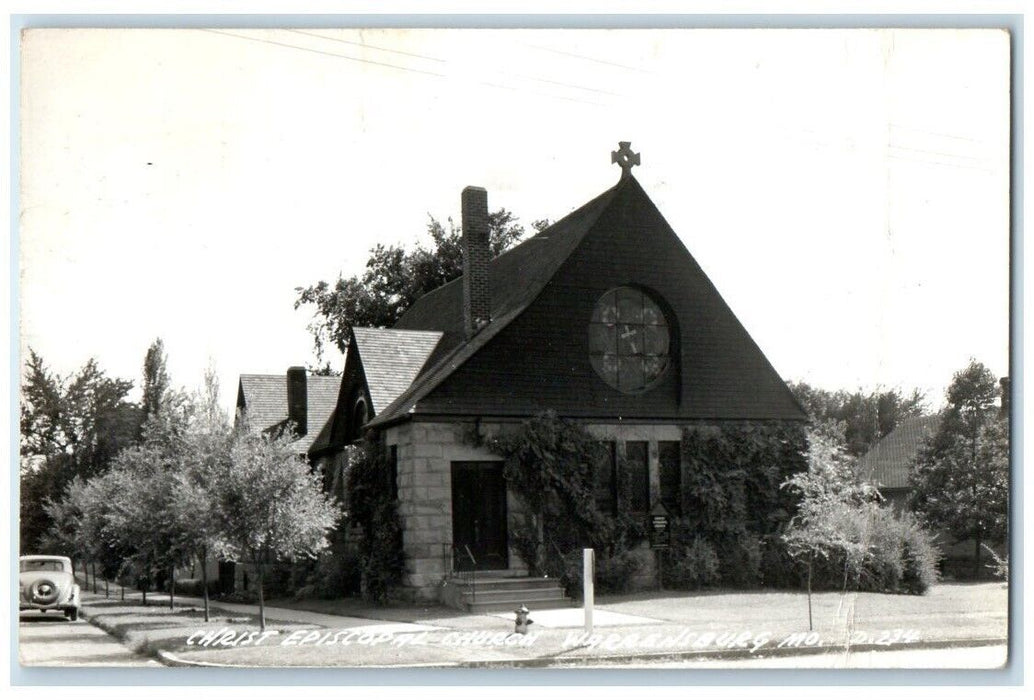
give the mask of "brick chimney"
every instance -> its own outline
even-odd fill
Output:
[[[487,192],[482,188],[469,186],[463,189],[461,210],[462,218],[463,253],[463,306],[466,337],[471,338],[490,322],[490,301],[488,267],[490,258]]]
[[[306,435],[307,431],[307,376],[305,367],[290,367],[287,371],[287,386],[288,420],[294,424],[294,430],[299,437]]]

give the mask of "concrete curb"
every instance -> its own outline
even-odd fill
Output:
[[[575,666],[663,661],[673,661],[694,659],[731,660],[793,656],[807,656],[838,652],[858,652],[900,650],[925,650],[1007,645],[1008,640],[1004,638],[935,640],[910,644],[885,645],[873,644],[854,645],[848,648],[830,645],[801,648],[776,648],[754,653],[744,649],[730,650],[707,650],[583,656],[572,657],[549,656],[526,659],[518,659],[441,663],[341,666],[306,666],[297,668],[377,668],[381,669],[424,668],[472,668],[476,669],[537,668],[550,668],[561,664]],[[156,649],[154,655],[164,665],[172,667],[261,668],[253,665],[227,664],[183,659],[167,651]]]
[[[621,654],[565,657],[561,655],[523,659],[467,662],[458,664],[459,668],[538,668],[553,667],[559,664],[574,666],[594,665],[600,663],[626,663],[689,659],[732,660],[794,656],[807,656],[838,652],[857,652],[901,650],[924,650],[975,647],[997,645],[1007,645],[1008,640],[1004,638],[935,640],[906,644],[887,645],[873,644],[861,644],[848,647],[840,645],[824,645],[792,648],[788,647],[767,649],[752,653],[746,649],[699,650],[648,652],[633,654]]]
[[[132,652],[155,659],[160,663],[165,663],[162,657],[162,650],[149,644],[146,640],[134,640],[113,626],[105,624],[94,615],[87,610],[86,606],[82,606],[80,610],[80,616],[90,624],[118,640]]]

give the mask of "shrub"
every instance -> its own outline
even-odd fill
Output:
[[[771,535],[760,539],[761,551],[761,585],[765,587],[780,588],[799,588],[802,584],[801,570],[798,564],[790,554],[783,539],[778,535]]]
[[[401,527],[395,502],[390,496],[388,476],[390,466],[382,444],[367,440],[351,454],[345,477],[349,520],[358,527],[358,552],[361,592],[364,599],[380,604],[387,602],[392,590],[401,580],[404,562]]]
[[[835,519],[832,527],[843,537],[845,547],[828,551],[827,556],[812,558],[812,588],[818,590],[850,590],[893,593],[924,594],[937,580],[937,565],[939,553],[930,536],[910,514],[898,514],[889,507],[872,504],[844,507]]]
[[[760,538],[752,533],[746,532],[738,535],[730,535],[720,540],[716,549],[720,566],[719,570],[721,581],[727,585],[741,587],[755,587],[761,584],[761,573],[762,551]]]
[[[638,551],[623,550],[611,556],[597,554],[595,561],[595,579],[594,591],[601,593],[623,593],[632,589],[636,575],[642,570],[644,563],[641,555]],[[581,549],[564,556],[565,567],[562,580],[566,587],[568,594],[577,599],[581,598],[583,590],[583,555]]]
[[[923,594],[938,581],[937,563],[941,555],[932,538],[910,514],[903,517],[904,529],[904,545],[902,555],[904,562],[904,568],[901,584],[904,591],[911,594]]]
[[[202,579],[198,578],[185,578],[175,580],[175,594],[178,596],[202,597],[204,593],[204,588]],[[212,580],[208,580],[208,585],[209,595],[213,594],[215,587]],[[166,584],[166,591],[167,593],[171,582]]]
[[[721,580],[720,562],[714,547],[702,537],[696,536],[691,539],[673,538],[672,546],[661,552],[662,568],[661,573],[662,583],[665,587],[678,590],[691,590],[718,584]]]
[[[1002,580],[1008,581],[1009,571],[1009,561],[1007,556],[1000,557],[995,550],[986,544],[981,545],[992,557],[993,563],[986,565],[987,568],[991,570],[994,576]]]

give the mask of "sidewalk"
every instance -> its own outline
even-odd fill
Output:
[[[687,658],[756,658],[828,652],[833,649],[926,649],[1006,643],[1006,591],[999,583],[968,586],[939,586],[926,596],[817,593],[813,600],[813,631],[809,631],[805,595],[780,592],[655,593],[607,599],[595,609],[593,634],[584,633],[582,609],[532,610],[530,634],[514,634],[513,614],[467,614],[442,608],[422,611],[418,621],[401,621],[405,610],[364,608],[362,617],[280,607],[266,607],[267,634],[259,635],[256,606],[211,601],[212,621],[203,622],[200,599],[176,597],[176,610],[168,610],[168,595],[149,595],[147,608],[140,606],[140,593],[128,593],[126,601],[83,592],[84,613],[90,621],[170,665],[366,667],[498,667],[572,665]],[[333,608],[333,600],[299,604]]]

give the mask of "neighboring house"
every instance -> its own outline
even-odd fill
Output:
[[[900,422],[869,451],[859,459],[857,467],[859,475],[867,482],[877,487],[887,502],[899,512],[908,511],[911,492],[909,485],[909,473],[923,442],[935,434],[940,424],[940,415],[908,417]]]
[[[660,501],[678,501],[682,478],[680,442],[684,428],[733,421],[804,421],[805,412],[630,171],[633,155],[624,143],[614,157],[623,170],[620,182],[559,221],[495,259],[489,259],[487,193],[471,186],[461,193],[464,275],[417,300],[392,329],[353,328],[349,340],[336,412],[309,449],[310,458],[331,471],[341,471],[348,447],[365,433],[387,446],[395,472],[384,482],[396,491],[405,551],[404,584],[419,596],[431,599],[455,571],[489,568],[496,576],[519,576],[528,570],[508,541],[520,504],[507,489],[500,458],[470,439],[496,434],[548,409],[581,422],[610,447],[611,460],[601,471],[604,482],[630,478],[635,498],[621,506],[643,516]]]
[[[940,427],[941,419],[939,415],[912,417],[903,420],[868,452],[859,459],[857,469],[863,479],[877,487],[887,503],[899,513],[908,512],[912,490],[909,484],[910,472],[923,443],[935,434]],[[974,558],[974,540],[957,541],[948,531],[935,532],[935,542],[940,549],[943,559],[941,564],[942,572],[946,577],[964,576],[971,577]],[[1007,549],[1005,542],[987,542],[999,555],[1004,556]],[[991,559],[983,554],[985,560]]]
[[[334,409],[341,381],[339,376],[309,376],[304,367],[291,367],[282,375],[254,374],[240,374],[236,406],[235,426],[246,420],[251,431],[279,434],[290,429],[297,437],[293,444],[298,454],[306,457],[319,431],[327,422]],[[248,566],[238,566],[236,562],[220,561],[210,575],[218,578],[220,592],[230,593],[239,588],[248,589]]]
[[[341,378],[334,376],[309,376],[304,367],[290,367],[285,375],[249,374],[240,375],[236,406],[238,423],[245,417],[251,430],[265,432],[275,432],[290,429],[298,436],[295,445],[299,454],[306,455],[319,432],[327,422],[336,404]]]

